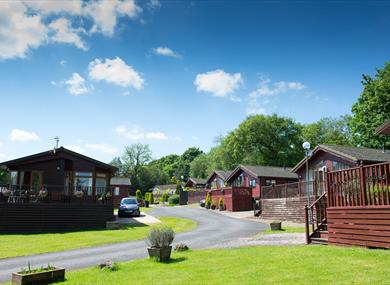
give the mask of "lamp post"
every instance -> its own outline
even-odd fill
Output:
[[[310,196],[309,179],[308,157],[309,158],[310,143],[306,141],[302,144],[302,146],[305,150],[306,156],[306,185],[307,197],[308,207],[310,207]],[[309,216],[309,223],[311,223],[312,217],[310,213]]]

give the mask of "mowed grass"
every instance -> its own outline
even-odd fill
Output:
[[[173,254],[173,260],[169,263],[158,263],[149,259],[137,260],[125,263],[120,263],[117,271],[103,271],[95,267],[66,273],[67,282],[59,283],[64,285],[87,284],[123,285],[128,284],[252,284],[333,284],[390,284],[390,252],[382,250],[372,250],[361,248],[348,248],[328,246],[267,246],[263,247],[251,247],[232,249],[221,249],[194,251]]]
[[[90,230],[60,233],[30,234],[6,234],[0,235],[0,244],[2,245],[0,251],[0,258],[12,257],[59,251],[88,247],[112,243],[144,239],[151,227],[143,225],[132,225],[125,229],[115,230]],[[196,222],[188,219],[169,217],[161,217],[162,224],[172,227],[175,232],[181,232],[196,228]]]

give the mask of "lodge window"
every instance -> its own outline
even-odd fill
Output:
[[[96,173],[96,179],[95,183],[96,189],[96,195],[103,195],[101,194],[105,193],[107,185],[107,178],[105,173]]]
[[[87,195],[92,195],[92,189],[93,177],[92,172],[75,172],[74,185],[77,190],[80,190],[84,192],[87,192]]]
[[[240,175],[235,179],[233,185],[234,183],[234,186],[238,187],[242,186],[243,182],[243,174]]]
[[[41,190],[43,185],[43,172],[41,171],[32,171],[31,174],[31,189],[37,191]]]
[[[222,188],[224,187],[224,180],[223,179],[219,179],[219,183],[221,189]]]
[[[119,196],[119,189],[120,191],[119,187],[115,187],[114,194],[115,196]]]
[[[12,186],[16,186],[17,184],[17,180],[18,172],[16,171],[11,171],[10,174],[10,185]]]
[[[211,189],[217,189],[217,181],[215,178],[211,183]]]
[[[256,187],[256,179],[251,179],[249,182],[249,186],[253,188]]]
[[[271,179],[267,179],[266,182],[266,186],[276,185],[276,180]]]
[[[345,163],[336,161],[332,161],[332,171],[334,171],[346,169],[350,168],[349,165],[348,165]]]

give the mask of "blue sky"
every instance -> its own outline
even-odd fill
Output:
[[[0,131],[0,161],[49,149],[54,146],[53,136],[61,137],[60,144],[106,162],[121,154],[125,146],[138,141],[150,144],[155,158],[171,153],[182,153],[187,147],[196,146],[207,152],[214,144],[215,138],[233,129],[250,114],[276,114],[291,117],[301,123],[313,122],[325,116],[337,116],[348,113],[362,91],[361,78],[362,73],[372,74],[390,58],[390,3],[383,1],[194,1],[100,1],[86,2],[78,1],[60,1],[1,1],[0,7],[0,89],[2,124]]]

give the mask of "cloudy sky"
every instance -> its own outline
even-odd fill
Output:
[[[348,113],[362,90],[361,77],[363,73],[372,74],[390,58],[390,3],[383,1],[352,2],[300,1],[145,1],[121,0],[101,1],[2,1],[0,5],[0,95],[2,124],[0,130],[0,161],[6,160],[53,148],[53,137],[59,135],[61,145],[101,160],[106,161],[121,153],[124,146],[138,141],[150,144],[155,157],[173,153],[180,153],[190,146],[197,146],[206,151],[213,146],[215,138],[233,129],[248,115],[277,113],[303,123],[313,122],[324,116],[337,116]]]

